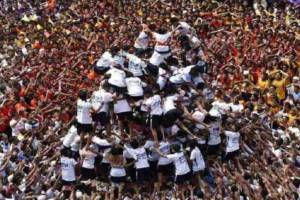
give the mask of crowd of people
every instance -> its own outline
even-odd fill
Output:
[[[249,0],[152,0],[100,0],[50,0],[46,1],[28,0],[13,1],[3,0],[0,4],[0,144],[0,199],[120,199],[124,200],[153,199],[269,199],[299,199],[300,185],[300,56],[299,1]]]

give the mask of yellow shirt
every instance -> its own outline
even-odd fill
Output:
[[[258,83],[258,87],[262,90],[264,90],[268,88],[270,83],[268,79],[267,80],[263,80],[260,78],[259,77]]]
[[[288,114],[288,119],[289,117],[288,124],[288,125],[292,125],[297,118],[297,116],[290,114]]]
[[[272,85],[276,87],[276,91],[277,97],[281,100],[285,99],[286,95],[286,90],[285,85],[286,87],[286,80],[284,79],[280,79],[282,80],[274,80],[272,83]]]

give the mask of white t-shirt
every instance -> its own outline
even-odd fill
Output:
[[[170,82],[177,84],[181,84],[185,82],[192,82],[192,78],[190,74],[189,74],[191,70],[194,66],[195,65],[192,65],[188,66],[184,68],[180,68],[174,71],[173,75],[169,78]]]
[[[128,93],[130,96],[137,97],[143,96],[143,86],[145,86],[145,83],[144,85],[140,78],[136,77],[129,77],[131,78],[126,78],[125,80],[127,88]]]
[[[154,146],[155,144],[153,140],[147,140],[144,146],[144,149],[145,147],[148,151],[148,160],[151,161],[157,161],[159,158],[159,154],[155,151]]]
[[[162,56],[164,55],[157,53],[159,52],[154,51],[150,59],[149,58],[149,62],[153,65],[158,66],[162,63],[164,62],[165,56]]]
[[[88,101],[90,100],[84,101],[78,98],[77,103],[77,116],[76,118],[79,123],[84,124],[92,124],[91,112],[90,111],[92,107],[92,104]]]
[[[200,111],[196,110],[192,115],[193,119],[199,122],[203,122],[207,113],[208,112],[204,113]],[[200,123],[196,123],[196,128],[200,129],[204,129],[205,127]]]
[[[208,141],[208,145],[217,145],[221,143],[220,130],[221,132],[221,122],[219,121],[215,122],[210,124],[209,133],[210,133]]]
[[[136,162],[135,163],[135,168],[137,169],[148,168],[150,166],[148,161],[148,157],[146,151],[144,147],[140,147],[136,149],[129,148],[125,146],[125,148],[127,151],[133,158]]]
[[[100,111],[99,109],[98,113],[102,112],[106,112],[107,113],[109,109],[109,103],[113,101],[112,94],[102,89],[98,89],[100,90],[93,92],[93,94],[91,100],[93,108],[93,109],[97,110],[101,105]]]
[[[63,180],[66,181],[74,181],[76,180],[75,173],[75,166],[77,163],[73,158],[63,157],[62,156],[60,160],[61,168],[61,175]]]
[[[73,125],[72,125],[67,134],[64,138],[63,141],[63,145],[66,147],[70,147],[71,145],[75,139],[75,138],[78,134],[77,133],[77,128]]]
[[[149,37],[143,30],[139,35],[134,44],[134,47],[138,49],[147,49],[149,42]]]
[[[112,55],[107,51],[105,52],[104,52],[99,60],[97,61],[96,66],[102,68],[110,68],[111,65],[113,61]]]
[[[226,111],[229,111],[230,107],[230,105],[225,102],[218,100],[214,101],[212,104],[213,108],[220,112],[220,114],[225,114]]]
[[[175,174],[176,176],[180,175],[184,175],[190,172],[190,168],[187,161],[185,156],[183,152],[179,152],[181,153],[177,153],[166,155],[166,157],[174,162],[175,166]]]
[[[167,72],[167,71],[161,68],[159,68],[158,73],[158,77],[156,81],[156,82],[159,86],[161,90],[162,89],[164,88],[166,84],[168,79],[170,76]]]
[[[125,81],[126,75],[126,73],[122,70],[120,70],[116,68],[112,68],[106,72],[106,74],[111,75],[108,81],[111,84],[118,87],[126,87]]]
[[[82,157],[84,157],[82,165],[83,168],[90,169],[94,169],[95,165],[94,166],[95,162],[95,159],[97,155],[94,153],[90,151],[86,151],[85,149],[81,150],[79,152]]]
[[[126,172],[124,168],[125,167],[112,167],[110,171],[110,176],[115,177],[122,177],[126,176]]]
[[[153,35],[157,43],[155,46],[155,51],[160,52],[168,52],[170,50],[168,44],[167,44],[171,36],[171,32],[169,32],[165,34],[153,33]]]
[[[153,115],[162,115],[163,112],[161,104],[161,97],[159,95],[155,95],[151,97],[147,99],[146,98],[145,105],[146,105],[150,107],[150,114]]]
[[[240,134],[239,132],[225,131],[225,134],[227,137],[226,152],[232,152],[234,151],[239,150],[239,140]]]
[[[230,103],[229,106],[232,112],[236,113],[237,111],[239,113],[243,111],[244,107],[242,104],[236,104]]]
[[[117,113],[131,112],[132,110],[129,104],[126,99],[120,99],[122,100],[117,100],[114,105],[114,113],[116,113],[119,114]]]
[[[77,152],[79,151],[80,147],[80,136],[78,135],[76,135],[73,141],[70,146],[72,151]]]
[[[133,75],[134,76],[142,76],[143,74],[143,69],[147,67],[146,63],[138,57],[132,54],[127,54],[126,56],[128,59],[129,60],[128,65],[128,69]]]
[[[163,109],[164,113],[166,113],[171,110],[174,109],[176,109],[175,102],[177,99],[177,95],[172,95],[174,96],[169,96],[165,98],[163,105]]]
[[[160,152],[161,152],[165,155],[169,154],[170,152],[170,144],[169,142],[161,141],[159,144],[159,148]],[[158,165],[162,166],[160,165],[167,165],[173,162],[172,161],[172,160],[169,159],[165,157],[162,156],[159,158]]]
[[[12,119],[9,123],[12,130],[12,136],[16,137],[17,136],[19,135],[20,131],[25,129],[25,124],[23,119],[21,119],[17,121],[14,119]]]
[[[196,172],[200,170],[204,170],[205,168],[205,162],[203,158],[202,154],[199,148],[197,147],[195,147],[192,151],[190,156],[190,160],[194,161],[193,162],[192,168],[194,172]]]
[[[176,29],[179,29],[182,34],[186,34],[189,33],[192,28],[188,23],[184,22],[178,22],[178,27],[177,25]]]

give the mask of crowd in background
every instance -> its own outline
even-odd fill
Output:
[[[3,0],[0,4],[0,120],[0,199],[218,199],[299,199],[300,185],[299,169],[300,165],[300,56],[299,24],[300,14],[299,1],[271,0],[202,0],[155,0],[151,1],[111,0],[50,0],[46,1],[30,0],[11,1]]]

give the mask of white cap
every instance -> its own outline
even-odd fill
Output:
[[[213,117],[221,117],[221,115],[218,110],[217,110],[213,108],[213,110],[212,108],[209,112],[209,115]]]

